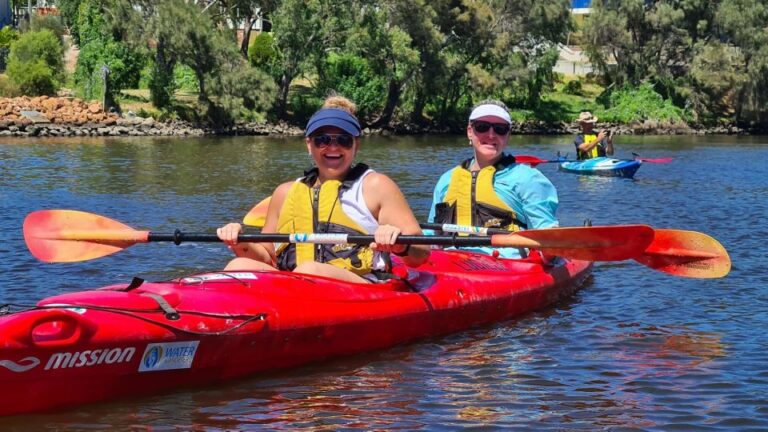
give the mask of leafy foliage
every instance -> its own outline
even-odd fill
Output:
[[[332,54],[328,56],[323,80],[319,82],[316,89],[319,98],[330,91],[334,91],[355,101],[358,107],[358,117],[365,118],[379,111],[382,107],[387,94],[387,85],[384,77],[374,72],[370,62],[363,58],[350,54]]]
[[[80,51],[74,76],[75,82],[83,96],[88,99],[100,99],[105,96],[110,104],[114,101],[114,94],[125,88],[133,88],[138,87],[141,71],[146,61],[145,56],[113,37],[105,20],[101,4],[98,0],[81,0],[77,16],[79,32]],[[108,82],[107,95],[104,95],[104,81],[106,75]]]
[[[56,78],[52,69],[41,60],[30,62],[18,62],[11,59],[7,69],[7,73],[11,80],[11,82],[22,94],[35,96],[40,95],[54,95],[60,84]]]
[[[78,15],[80,8],[80,4],[85,0],[57,0],[56,3],[65,24],[68,26],[70,34],[74,43],[78,45],[80,44],[80,36]]]
[[[275,93],[273,80],[262,72],[250,68],[241,55],[231,33],[217,21],[216,9],[211,9],[183,0],[171,0],[160,2],[145,0],[109,0],[105,8],[113,34],[119,34],[126,43],[147,49],[153,60],[149,85],[152,101],[157,107],[169,107],[173,105],[173,93],[177,86],[175,75],[176,65],[183,65],[180,83],[191,88],[189,70],[194,75],[198,96],[197,119],[206,119],[215,123],[226,123],[243,116],[248,111],[265,112],[271,105]]]
[[[60,17],[56,15],[40,15],[34,14],[30,23],[30,31],[40,31],[46,28],[56,35],[63,44],[64,39],[63,39],[66,29]]]
[[[7,70],[6,72],[14,86],[18,88],[23,94],[32,95],[52,95],[57,91],[63,78],[63,47],[60,40],[48,29],[37,32],[28,32],[21,35],[18,40],[11,44]]]
[[[581,81],[577,80],[570,80],[564,85],[563,90],[564,93],[574,95],[583,95],[583,87]]]
[[[17,40],[20,34],[10,26],[4,26],[0,31],[0,48],[10,48],[11,43]]]
[[[649,119],[657,120],[673,124],[685,122],[685,112],[672,104],[669,100],[664,100],[660,94],[655,91],[652,83],[644,83],[636,88],[627,87],[609,94],[609,108],[598,115],[603,121],[623,123],[637,122]]]
[[[762,0],[615,1],[611,0],[594,0],[592,4],[593,12],[584,29],[587,42],[586,50],[592,63],[607,79],[609,85],[620,87],[626,85],[636,86],[649,80],[662,95],[689,109],[694,120],[708,122],[723,120],[741,122],[750,121],[764,122],[768,116],[768,71],[764,66],[768,61],[766,46],[768,42],[768,3]]]
[[[249,61],[252,66],[268,72],[274,67],[274,63],[278,56],[274,40],[271,34],[262,32],[255,37],[249,48],[248,55]]]

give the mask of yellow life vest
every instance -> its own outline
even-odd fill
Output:
[[[344,213],[339,199],[342,191],[351,187],[369,168],[364,164],[357,164],[348,174],[343,181],[334,180],[326,181],[318,187],[313,187],[318,175],[317,168],[308,171],[303,178],[293,183],[287,195],[278,219],[277,233],[326,233],[369,234],[366,230]],[[314,261],[326,263],[349,270],[358,275],[371,274],[375,252],[367,246],[350,244],[329,245],[315,244],[299,244],[281,243],[276,249],[278,268],[285,270],[292,270],[300,263]]]
[[[453,170],[448,189],[442,203],[437,204],[435,210],[435,222],[440,223],[500,228],[512,231],[518,231],[527,227],[525,223],[519,220],[515,211],[497,195],[494,189],[493,182],[495,172],[515,163],[515,158],[510,155],[505,155],[495,164],[474,172],[469,170],[472,158],[466,160]]]
[[[586,160],[598,157],[605,157],[606,155],[605,151],[601,143],[599,143],[593,147],[593,148],[586,152],[579,150],[577,145],[577,160]],[[584,134],[582,143],[592,142],[597,139],[597,134]]]

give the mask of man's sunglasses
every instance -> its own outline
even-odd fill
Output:
[[[316,148],[321,149],[328,147],[332,143],[334,142],[343,148],[348,149],[352,148],[354,141],[354,136],[347,134],[320,134],[322,135],[312,136],[312,142]]]
[[[492,128],[497,135],[505,135],[509,133],[511,128],[509,124],[503,123],[492,123],[484,121],[475,121],[470,124],[476,133],[486,133]]]

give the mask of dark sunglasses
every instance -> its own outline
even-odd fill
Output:
[[[323,134],[312,137],[313,144],[316,148],[321,149],[328,147],[332,143],[334,142],[343,148],[348,149],[352,148],[354,141],[354,136],[347,134]]]
[[[482,121],[476,121],[471,123],[473,130],[477,133],[486,133],[492,128],[497,135],[505,135],[509,133],[511,128],[509,124],[503,123],[493,123]]]

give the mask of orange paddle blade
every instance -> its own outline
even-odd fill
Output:
[[[547,253],[574,259],[590,261],[621,261],[639,256],[652,243],[654,236],[654,230],[648,225],[617,225],[610,226],[574,227],[526,230],[507,235],[503,234],[493,235],[491,241],[493,246],[504,247],[518,247],[535,248]]]
[[[250,226],[263,227],[264,225],[271,197],[266,197],[249,211],[243,219],[243,223]]]
[[[137,243],[148,242],[149,231],[138,231],[124,224],[102,216],[74,210],[43,210],[31,213],[26,217],[23,227],[25,241],[32,255],[41,261],[50,262],[77,262],[96,258],[112,254]]]
[[[644,253],[635,259],[639,262],[656,270],[678,276],[696,278],[718,278],[726,276],[731,270],[731,262],[726,250],[717,240],[701,232],[669,229],[656,229],[654,240]]]

